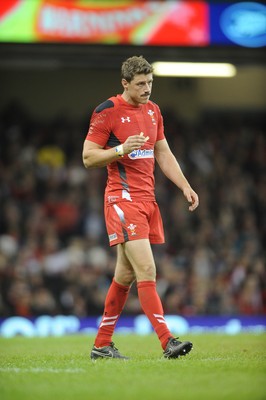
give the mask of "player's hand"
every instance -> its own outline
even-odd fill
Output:
[[[183,193],[189,203],[191,203],[191,205],[189,207],[189,211],[193,211],[198,207],[199,203],[199,199],[197,193],[189,187],[186,187],[183,191]]]
[[[124,154],[128,154],[132,152],[134,150],[136,150],[142,147],[149,139],[149,137],[147,136],[145,137],[142,131],[140,134],[141,135],[137,135],[129,136],[123,144],[123,148]]]

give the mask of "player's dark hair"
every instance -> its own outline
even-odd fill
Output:
[[[153,68],[143,56],[133,56],[124,61],[121,68],[121,76],[123,80],[124,78],[127,82],[131,82],[135,75],[141,74],[145,74],[146,75],[153,72]]]

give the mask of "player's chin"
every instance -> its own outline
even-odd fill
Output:
[[[141,97],[141,101],[139,101],[143,104],[144,104],[148,103],[149,99],[150,96],[144,96],[146,97]]]

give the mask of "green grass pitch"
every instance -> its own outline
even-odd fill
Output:
[[[0,338],[0,400],[79,400],[84,399],[91,400],[136,400],[188,400],[192,399],[203,400],[262,400],[266,399],[266,334],[241,334],[233,336],[226,336],[219,334],[203,334],[199,335],[187,335],[183,339],[192,341],[195,347],[188,356],[174,360],[163,359],[159,342],[155,335],[145,336],[130,335],[126,336],[114,335],[114,342],[122,353],[130,357],[130,361],[114,360],[99,360],[92,362],[89,357],[91,347],[93,343],[93,337],[81,335],[60,337],[38,338],[17,337],[10,339]]]

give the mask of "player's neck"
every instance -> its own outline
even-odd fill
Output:
[[[134,101],[130,96],[129,97],[126,91],[124,91],[121,96],[124,101],[130,105],[135,107],[139,107],[143,104]]]

